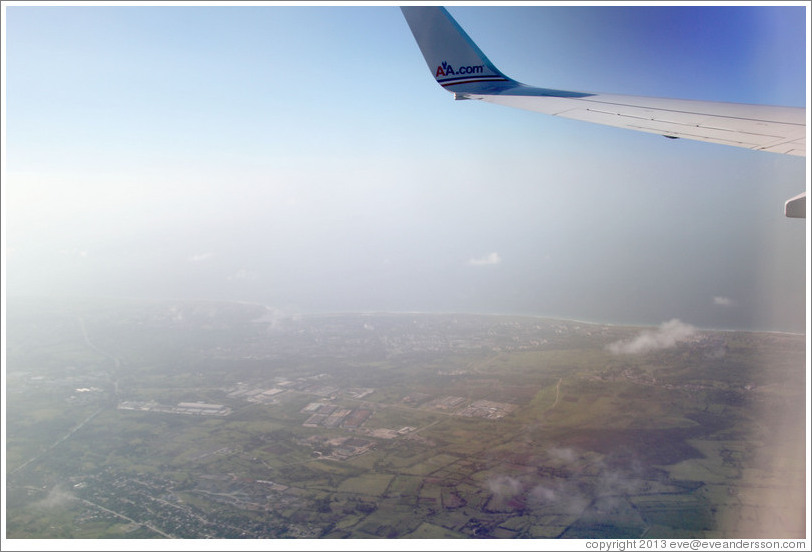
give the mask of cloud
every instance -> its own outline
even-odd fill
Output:
[[[646,471],[637,459],[632,458],[622,463],[612,462],[611,464],[602,459],[588,461],[590,475],[586,477],[546,477],[527,491],[528,506],[534,509],[545,510],[579,516],[586,515],[592,523],[617,524],[616,513],[611,510],[620,509],[627,505],[626,496],[639,493],[646,483]],[[565,461],[563,469],[573,465],[573,460],[582,459],[581,454],[570,448],[556,448],[551,451],[554,458],[560,461]],[[596,507],[599,499],[600,507]]]
[[[46,509],[63,508],[70,504],[75,498],[72,494],[59,485],[57,485],[49,491],[47,496],[33,504],[36,507]]]
[[[577,480],[567,481],[554,480],[534,486],[527,494],[529,504],[536,508],[551,508],[558,512],[570,515],[581,515],[592,499],[584,493]]]
[[[473,258],[469,259],[468,264],[472,266],[481,266],[498,265],[503,261],[497,252],[493,252],[489,254],[479,258]]]
[[[208,260],[215,256],[210,251],[205,253],[200,253],[192,255],[187,259],[191,262],[200,262]]]
[[[620,468],[611,469],[607,468],[601,471],[597,481],[596,492],[597,496],[608,496],[636,494],[643,485],[644,470],[641,464],[637,460],[632,460],[629,464]]]
[[[677,319],[673,319],[664,323],[656,330],[646,330],[633,339],[625,341],[620,341],[609,344],[607,348],[614,354],[641,354],[656,350],[670,348],[692,336],[696,331],[695,327],[684,323]]]
[[[510,501],[516,499],[518,503],[524,503],[526,508],[538,514],[551,513],[578,516],[594,524],[618,525],[621,520],[626,521],[629,508],[628,495],[639,494],[647,485],[647,470],[636,457],[626,458],[621,462],[619,457],[610,462],[603,459],[586,458],[575,449],[554,447],[550,452],[562,474],[537,474],[533,476],[526,473],[521,480],[507,475],[495,475],[486,481],[487,489],[492,495],[491,507],[500,508],[506,506],[511,508]],[[582,470],[588,465],[588,470]]]
[[[735,306],[735,302],[731,299],[723,296],[715,296],[713,299],[713,304],[718,306],[727,307]]]
[[[522,492],[523,486],[519,480],[506,475],[501,475],[488,480],[487,484],[489,489],[499,501],[512,498]]]
[[[254,280],[258,279],[259,275],[257,272],[241,268],[234,274],[228,277],[228,281],[243,281]]]
[[[550,454],[554,459],[568,463],[574,462],[577,458],[577,454],[573,449],[569,448],[561,448],[555,447],[549,451]]]
[[[280,308],[265,306],[265,310],[263,314],[252,321],[256,323],[267,323],[267,332],[272,333],[279,329],[284,328],[287,323],[292,321],[295,322],[300,320],[300,315],[290,311]]]

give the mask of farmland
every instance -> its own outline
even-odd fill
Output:
[[[7,345],[7,530],[9,538],[424,538],[803,537],[805,514],[805,365],[803,336],[696,330],[674,346],[638,354],[614,353],[608,345],[629,341],[646,329],[527,317],[456,314],[353,314],[281,316],[260,305],[182,301],[17,300],[9,302]]]

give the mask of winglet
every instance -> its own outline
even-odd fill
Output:
[[[786,217],[797,218],[806,218],[806,193],[804,192],[786,201],[784,211]]]
[[[491,94],[519,85],[496,68],[451,16],[444,7],[400,7],[432,74],[440,85],[454,93],[456,99],[466,99],[466,94]]]

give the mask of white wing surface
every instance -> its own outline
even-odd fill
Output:
[[[683,138],[790,155],[806,156],[806,139],[805,108],[697,101],[557,90],[529,86],[509,78],[496,68],[443,7],[401,7],[402,11],[432,74],[440,85],[454,94],[455,99],[473,99],[562,117],[662,135],[671,138]],[[785,215],[793,217],[805,217],[805,193],[786,202]]]

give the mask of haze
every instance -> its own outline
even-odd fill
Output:
[[[673,320],[696,327],[805,332],[807,223],[782,217],[783,202],[805,189],[807,160],[629,132],[471,102],[456,102],[433,82],[398,7],[252,7],[10,6],[6,10],[6,128],[3,197],[7,295],[90,295],[216,299],[264,303],[284,312],[407,311],[535,314],[618,324],[661,324]],[[450,7],[451,12],[500,69],[524,83],[555,88],[781,105],[806,105],[805,7]]]

